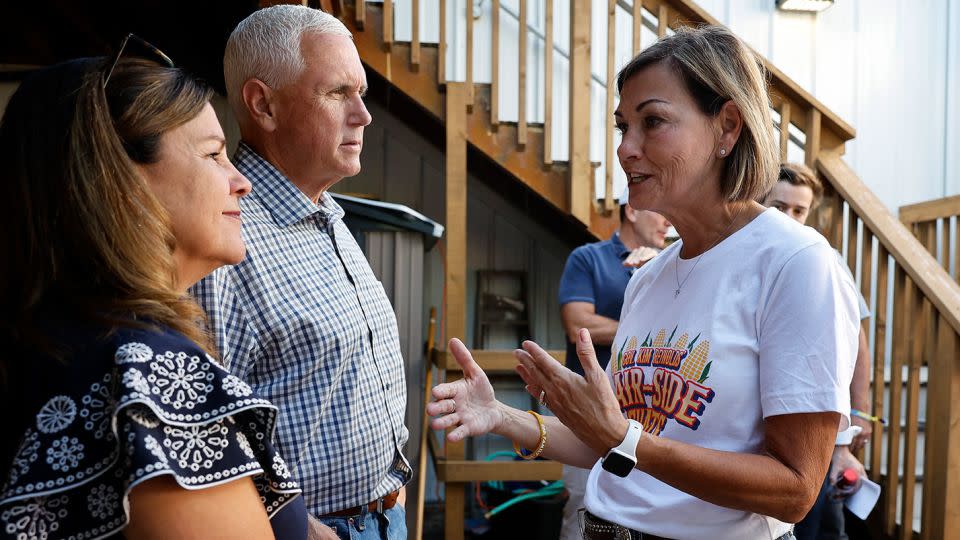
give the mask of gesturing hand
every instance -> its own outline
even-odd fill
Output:
[[[537,399],[543,394],[546,404],[562,423],[575,433],[579,439],[601,455],[620,443],[627,431],[628,423],[622,414],[607,376],[597,362],[589,331],[582,329],[578,332],[577,352],[584,370],[584,377],[580,377],[559,363],[533,341],[523,342],[523,348],[514,352],[520,363],[516,370],[526,383],[528,392]]]
[[[452,442],[457,442],[468,436],[477,436],[485,434],[497,428],[502,422],[503,418],[491,384],[483,371],[476,363],[463,343],[455,338],[449,341],[448,347],[463,371],[463,379],[435,386],[432,391],[435,401],[428,404],[426,410],[427,414],[438,417],[431,422],[432,429],[443,429],[458,426],[447,434],[447,439]]]

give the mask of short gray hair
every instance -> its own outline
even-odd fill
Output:
[[[228,99],[238,117],[242,110],[241,87],[249,78],[257,78],[272,88],[282,87],[297,78],[305,66],[301,50],[301,40],[304,33],[331,34],[352,37],[351,33],[341,21],[333,16],[320,10],[298,5],[277,5],[254,12],[238,24],[229,37],[224,54],[224,76]]]

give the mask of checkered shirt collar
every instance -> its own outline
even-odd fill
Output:
[[[345,212],[329,193],[324,192],[316,205],[272,164],[266,160],[244,142],[240,143],[234,155],[234,162],[238,170],[252,182],[254,188],[249,196],[256,200],[270,213],[275,223],[282,229],[312,216],[326,226],[343,218]]]

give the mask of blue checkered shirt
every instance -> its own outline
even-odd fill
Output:
[[[252,193],[240,201],[247,255],[239,265],[218,269],[191,290],[206,311],[227,368],[280,408],[276,445],[302,487],[308,510],[318,516],[367,503],[398,489],[410,479],[411,469],[401,451],[409,435],[404,423],[406,388],[395,315],[383,288],[342,219],[344,211],[326,192],[315,205],[272,165],[242,142],[234,157],[235,165],[254,185]]]

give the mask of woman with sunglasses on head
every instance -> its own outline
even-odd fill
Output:
[[[250,191],[250,183],[228,161],[223,133],[209,101],[213,91],[159,57],[165,63],[117,55],[118,60],[78,59],[41,70],[24,81],[9,102],[0,129],[0,300],[5,307],[0,318],[0,401],[5,410],[0,447],[0,538],[306,538],[306,514],[297,486],[271,443],[277,410],[218,365],[199,307],[185,294],[188,287],[219,266],[239,262],[244,255],[238,200]]]

